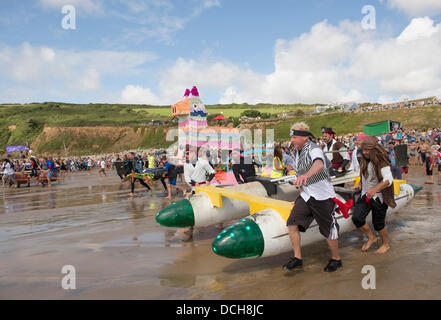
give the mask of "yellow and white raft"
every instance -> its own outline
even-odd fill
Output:
[[[239,195],[224,194],[223,197],[241,197],[243,201],[248,201],[251,215],[237,222],[220,233],[213,242],[212,248],[215,253],[221,256],[238,259],[243,258],[250,258],[274,256],[292,250],[292,247],[286,223],[294,204],[289,202],[253,196],[246,198]],[[415,195],[422,187],[408,184],[403,180],[394,180],[394,186],[395,200],[397,204],[396,208],[389,208],[387,213],[390,214],[396,212],[405,206]],[[307,231],[302,236],[302,245],[306,245],[323,239],[323,236],[319,233],[318,225],[313,223]],[[346,219],[342,214],[336,212],[336,218],[340,227],[340,233],[352,230],[355,228],[351,218]],[[344,202],[348,200],[348,193],[336,190],[337,197],[340,201]],[[218,195],[212,195],[214,205],[223,205],[215,199]],[[352,216],[352,208],[348,216]]]

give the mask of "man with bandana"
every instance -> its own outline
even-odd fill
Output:
[[[386,214],[388,207],[396,208],[396,204],[394,199],[393,184],[393,178],[391,170],[391,164],[387,152],[382,146],[378,144],[378,139],[373,136],[369,136],[361,143],[362,157],[360,163],[360,183],[358,187],[361,191],[361,197],[356,201],[352,219],[356,227],[360,229],[369,239],[362,247],[362,251],[366,251],[378,240],[366,222],[367,215],[372,211],[372,219],[374,228],[379,234],[382,241],[382,246],[375,252],[380,253],[386,253],[390,248],[388,233],[385,224]]]
[[[333,200],[336,196],[331,180],[323,151],[317,144],[313,143],[310,139],[312,135],[309,131],[309,126],[304,123],[296,123],[291,128],[291,141],[295,149],[294,160],[294,169],[297,177],[295,184],[301,188],[301,192],[295,203],[287,222],[287,224],[294,252],[294,257],[282,267],[288,270],[302,267],[303,263],[300,246],[301,237],[299,232],[305,232],[313,221],[316,220],[321,234],[325,237],[332,254],[331,258],[324,270],[326,272],[333,272],[342,267],[342,263],[338,249],[338,244],[339,226],[334,216],[335,204]]]

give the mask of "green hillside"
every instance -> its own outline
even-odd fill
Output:
[[[151,127],[152,121],[159,121],[166,127],[175,125],[171,118],[170,106],[129,105],[109,104],[91,104],[83,105],[53,102],[22,104],[6,104],[0,105],[0,149],[4,150],[5,146],[18,144],[23,145],[31,144],[42,131],[44,126],[61,127],[111,126],[129,126],[144,128]],[[244,104],[233,104],[229,105],[206,105],[208,114],[216,115],[222,112],[227,117],[239,117],[244,110],[257,110],[275,115],[284,111],[309,110],[314,106],[306,105],[277,105],[259,104],[255,106]],[[158,138],[157,129],[152,137],[146,137],[142,145],[146,147],[151,146],[159,146],[162,140]],[[60,141],[48,141],[43,150],[53,150],[60,146]],[[13,130],[9,130],[8,126],[15,126]],[[89,144],[84,143],[84,148]]]
[[[421,129],[425,130],[432,127],[441,127],[441,119],[440,114],[441,110],[441,106],[428,106],[412,109],[400,109],[370,112],[363,112],[354,114],[350,113],[326,113],[318,115],[307,115],[283,122],[274,126],[267,127],[274,127],[276,140],[281,141],[289,139],[289,134],[290,126],[295,122],[302,121],[307,123],[310,127],[312,133],[316,136],[321,136],[321,127],[325,126],[333,128],[337,135],[362,132],[364,123],[365,124],[387,120],[392,120],[401,122],[403,128]]]
[[[5,150],[5,145],[30,145],[33,141],[38,141],[38,152],[48,153],[52,152],[59,153],[66,146],[71,154],[78,154],[92,152],[111,152],[113,147],[139,147],[143,148],[158,147],[164,147],[169,144],[165,140],[165,132],[171,127],[176,127],[177,123],[170,118],[170,106],[125,105],[94,104],[82,105],[51,102],[22,105],[0,105],[0,149]],[[301,110],[306,112],[314,108],[310,105],[293,104],[289,105],[280,105],[260,104],[256,105],[240,104],[206,106],[207,112],[213,116],[222,112],[224,116],[237,118],[246,110],[257,110],[263,113],[270,113],[273,118],[265,122],[260,121],[253,125],[255,127],[275,129],[275,139],[281,141],[289,139],[289,129],[293,122],[303,121],[309,124],[314,135],[320,135],[322,126],[332,127],[337,134],[354,133],[361,132],[364,124],[385,120],[401,121],[404,127],[426,129],[430,127],[441,127],[440,106],[434,106],[411,109],[400,109],[352,114],[348,113],[335,112],[316,115],[301,115],[281,121],[277,118],[277,114],[290,113]],[[132,137],[128,139],[127,132],[116,136],[105,130],[97,130],[101,127],[133,127]],[[44,127],[66,128],[58,134],[47,139],[42,133]],[[68,130],[71,127],[88,127],[87,133],[75,134]],[[129,143],[133,140],[133,146]]]

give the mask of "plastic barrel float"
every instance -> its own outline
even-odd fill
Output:
[[[201,186],[195,188],[196,194],[192,196],[188,199],[184,198],[174,202],[157,213],[156,220],[162,226],[179,228],[198,227],[205,227],[236,219],[244,218],[250,214],[250,204],[246,201],[247,195],[250,195],[273,199],[288,201],[293,201],[299,194],[299,189],[295,186],[290,184],[295,178],[295,176],[284,176],[284,177],[273,179],[262,177],[256,177],[253,181],[243,184],[225,187]],[[237,198],[225,196],[222,200],[222,206],[220,207],[214,205],[212,201],[214,197],[218,197],[218,193],[223,190],[226,192],[239,193],[243,194],[243,198]],[[332,178],[332,184],[339,184],[349,182],[353,182],[355,177],[360,174],[356,172],[348,172],[345,176]]]
[[[216,237],[212,244],[212,249],[214,253],[221,256],[234,259],[266,257],[292,251],[292,246],[286,223],[294,203],[283,201],[253,196],[248,199],[250,206],[250,211],[253,207],[261,210],[253,210],[252,215],[239,221],[225,229]],[[386,214],[390,214],[399,210],[412,200],[416,193],[423,188],[420,186],[408,184],[403,180],[394,180],[394,195],[397,206],[394,208],[389,208]],[[302,246],[324,239],[319,230],[318,225],[313,223],[305,233],[302,233]],[[347,218],[345,218],[342,212],[336,212],[336,218],[340,226],[340,234],[355,229],[355,227],[350,216],[352,215],[353,207],[348,213]],[[337,199],[344,203],[353,199],[355,190],[340,188],[336,188]]]

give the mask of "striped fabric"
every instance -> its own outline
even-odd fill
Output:
[[[311,150],[317,148],[321,150],[314,142],[308,141],[305,145],[300,152],[296,149],[296,157],[298,159],[295,163],[295,167],[296,175],[299,176],[304,174],[308,172],[311,168],[313,164],[310,154]],[[327,180],[331,181],[331,179],[325,163],[324,168],[319,172],[311,177],[307,181],[307,186],[308,186],[323,180]]]

